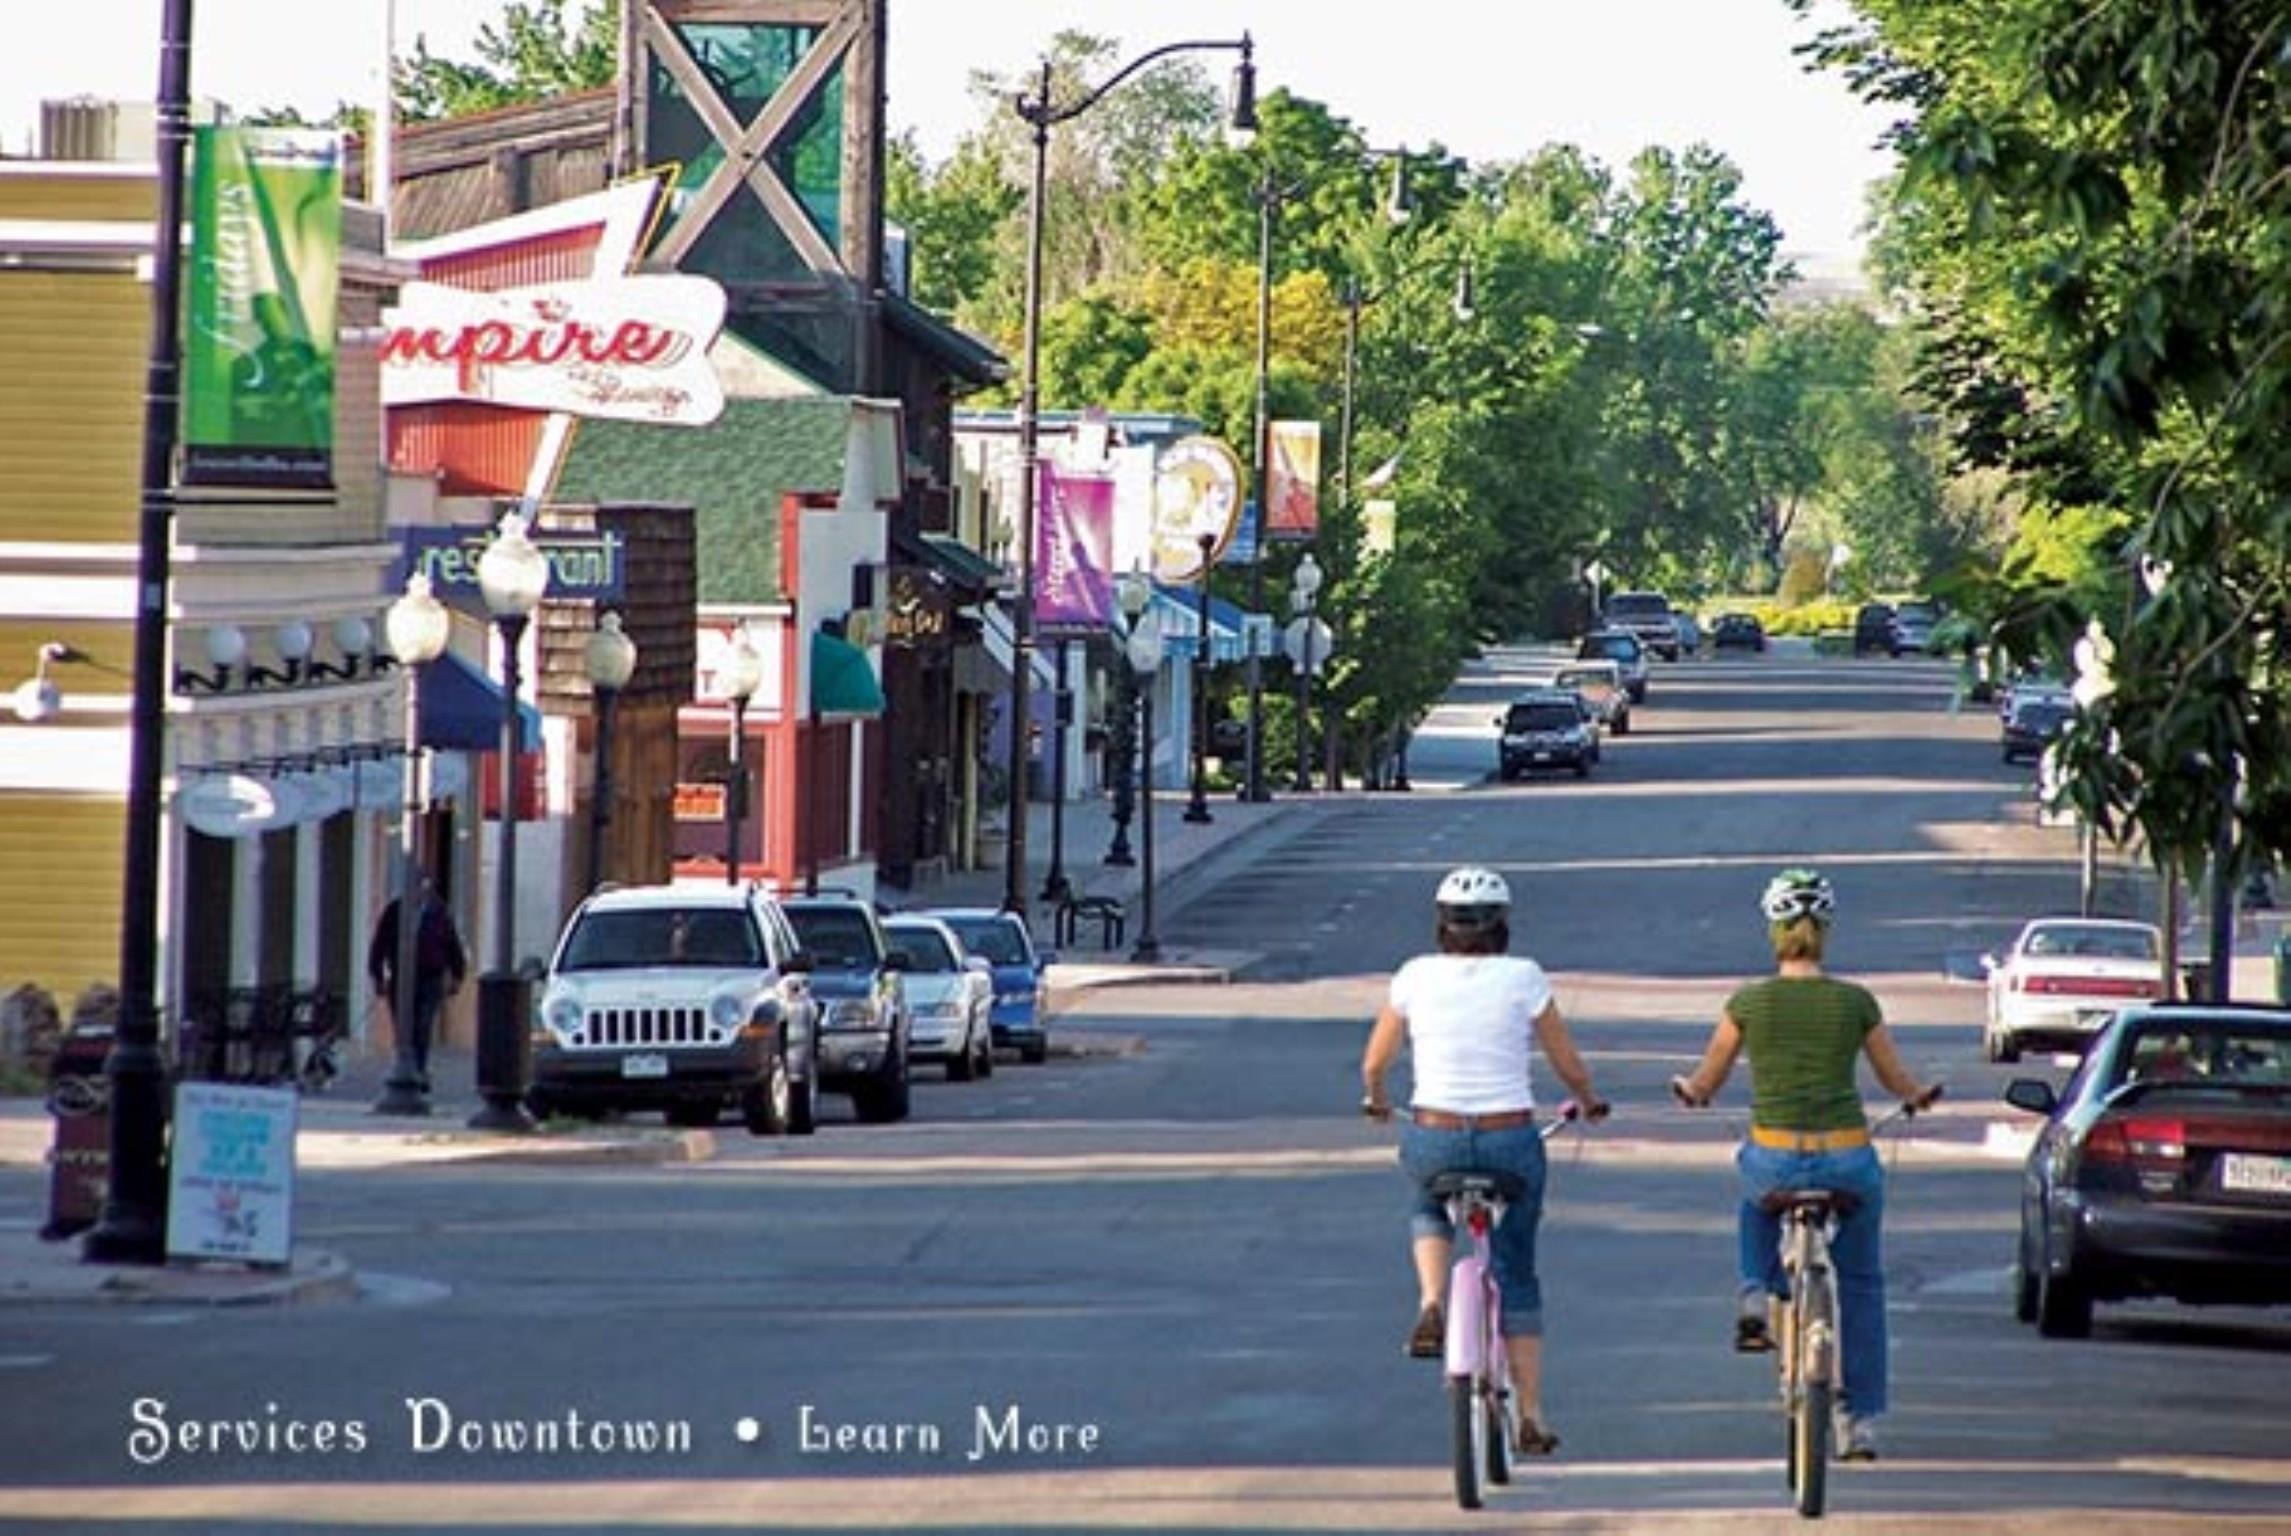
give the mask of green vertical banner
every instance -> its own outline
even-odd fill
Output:
[[[336,321],[342,212],[341,138],[331,132],[204,125],[195,132],[191,211],[191,262],[184,353],[183,483],[271,488],[326,488],[332,485]]]

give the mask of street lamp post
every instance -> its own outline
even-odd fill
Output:
[[[181,241],[191,65],[191,0],[164,0],[156,113],[157,207],[151,275],[152,332],[147,362],[141,468],[126,831],[123,851],[118,1020],[104,1068],[110,1108],[107,1185],[97,1224],[83,1239],[82,1257],[92,1263],[161,1264],[165,1259],[167,1093],[156,1001],[157,927],[163,818],[163,746],[173,469],[179,401]]]
[[[521,1102],[526,1084],[529,1046],[530,982],[516,969],[514,924],[517,880],[518,765],[522,731],[519,710],[522,637],[549,581],[549,561],[527,536],[528,519],[518,511],[503,515],[498,532],[479,559],[477,575],[483,598],[501,636],[503,655],[502,727],[500,757],[500,846],[497,867],[493,973],[480,977],[476,1084],[484,1104],[469,1121],[471,1128],[512,1132],[529,1131],[533,1125]]]
[[[727,884],[738,884],[740,867],[739,837],[746,796],[745,715],[753,695],[761,685],[764,664],[745,623],[738,625],[719,682],[726,692],[731,710],[725,802],[725,863]]]
[[[1062,635],[1056,644],[1052,742],[1053,762],[1052,807],[1050,864],[1039,899],[1060,904],[1071,897],[1071,885],[1063,867],[1068,735],[1073,711],[1069,678],[1070,640]]]
[[[374,1114],[426,1116],[431,1112],[422,1050],[416,1036],[418,1011],[418,937],[425,900],[420,863],[419,823],[422,810],[419,711],[420,670],[443,654],[450,631],[450,614],[432,593],[431,579],[418,571],[408,578],[405,592],[388,609],[384,623],[387,643],[405,678],[403,805],[400,826],[396,945],[392,976],[393,1065],[382,1094],[373,1107]]]
[[[1043,59],[1035,91],[1015,97],[1012,109],[1030,126],[1033,154],[1028,211],[1022,383],[1018,419],[1021,466],[1016,537],[1019,577],[1012,599],[1012,675],[1008,759],[1009,824],[1003,908],[1022,915],[1026,912],[1027,779],[1033,627],[1033,572],[1039,451],[1039,365],[1044,217],[1050,127],[1080,115],[1143,67],[1166,56],[1187,51],[1236,50],[1242,55],[1235,76],[1230,125],[1239,132],[1256,129],[1253,43],[1247,33],[1236,40],[1197,40],[1165,44],[1133,59],[1102,84],[1067,103],[1052,101],[1052,63]]]
[[[1190,823],[1206,824],[1215,820],[1207,803],[1207,760],[1209,729],[1208,692],[1211,612],[1209,584],[1216,542],[1214,534],[1202,534],[1198,541],[1200,556],[1196,648],[1193,661],[1193,757],[1190,801],[1182,819]]]
[[[1138,695],[1141,720],[1139,747],[1141,792],[1140,804],[1142,865],[1140,934],[1130,956],[1132,963],[1158,963],[1162,954],[1155,928],[1155,856],[1153,774],[1153,695],[1163,656],[1163,643],[1158,627],[1133,621],[1124,647]]]
[[[1150,773],[1138,775],[1133,755],[1138,751],[1136,712],[1138,685],[1128,659],[1128,640],[1136,631],[1151,600],[1151,583],[1142,570],[1132,570],[1119,578],[1116,601],[1122,621],[1115,631],[1118,649],[1114,669],[1118,695],[1110,724],[1113,762],[1112,809],[1114,836],[1103,862],[1112,867],[1132,867],[1135,863],[1128,836],[1137,792],[1151,795]]]
[[[597,628],[584,649],[584,668],[598,703],[598,714],[585,891],[592,892],[601,884],[603,873],[603,843],[610,820],[611,772],[611,729],[618,697],[634,674],[638,647],[625,635],[621,615],[613,611],[600,616]]]
[[[1318,664],[1316,654],[1317,596],[1324,577],[1310,550],[1303,554],[1293,575],[1292,607],[1298,618],[1300,643],[1296,657],[1297,698],[1296,766],[1292,789],[1297,792],[1311,792],[1313,785],[1310,770],[1310,732],[1309,727],[1311,679]]]

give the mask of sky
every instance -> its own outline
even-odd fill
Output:
[[[1393,8],[1327,0],[889,0],[888,106],[893,130],[912,128],[927,154],[941,156],[983,111],[967,87],[974,68],[1013,76],[1039,58],[1053,33],[1071,28],[1119,41],[1122,59],[1169,41],[1254,35],[1261,90],[1285,87],[1354,122],[1376,147],[1439,145],[1475,161],[1523,157],[1547,142],[1572,142],[1616,168],[1647,144],[1711,143],[1743,169],[1745,199],[1775,215],[1787,250],[1831,266],[1859,256],[1866,188],[1890,163],[1874,145],[1886,118],[1853,100],[1836,75],[1808,75],[1790,50],[1815,30],[1778,0],[1423,0]],[[501,14],[501,0],[196,0],[192,89],[243,110],[292,104],[312,114],[376,96],[386,31],[408,52],[419,35],[436,55],[470,60],[476,28]],[[82,94],[147,101],[156,93],[160,0],[68,0],[19,17],[0,56],[0,140],[11,154],[29,151],[41,100]],[[1222,81],[1232,56],[1205,52],[1197,57]]]

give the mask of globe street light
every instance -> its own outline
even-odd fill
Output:
[[[1141,793],[1142,910],[1140,934],[1130,956],[1132,963],[1158,963],[1162,955],[1155,929],[1155,860],[1153,770],[1153,696],[1163,657],[1163,641],[1157,625],[1133,622],[1125,643],[1125,653],[1139,698],[1142,720],[1139,746]]]
[[[418,827],[421,810],[419,707],[420,668],[434,661],[444,652],[450,631],[450,614],[434,595],[428,575],[417,572],[409,576],[405,592],[386,610],[385,639],[405,678],[403,806],[400,827],[396,944],[392,975],[393,1066],[373,1113],[424,1117],[430,1113],[424,1045],[416,1036],[419,1001],[417,994],[419,916],[425,905],[420,865]]]
[[[1309,715],[1311,679],[1319,664],[1316,649],[1318,622],[1316,614],[1317,597],[1324,575],[1309,549],[1301,557],[1292,578],[1292,607],[1297,616],[1296,629],[1301,642],[1293,656],[1297,675],[1297,718],[1296,763],[1292,789],[1297,792],[1311,792]]]
[[[517,970],[514,952],[518,806],[520,646],[531,615],[543,596],[551,571],[546,556],[528,539],[528,518],[513,510],[502,517],[498,533],[479,559],[477,574],[482,597],[501,637],[503,652],[502,736],[500,754],[500,845],[497,865],[494,967],[479,983],[477,1088],[485,1103],[468,1122],[472,1128],[516,1132],[530,1131],[533,1123],[521,1104],[528,1074],[529,983]]]
[[[611,729],[618,696],[631,680],[637,661],[637,646],[624,632],[620,613],[605,612],[584,649],[584,668],[598,705],[598,714],[585,890],[592,892],[601,884],[603,868],[603,842],[610,819],[611,771]]]
[[[1137,747],[1136,700],[1137,690],[1127,658],[1127,638],[1136,631],[1151,600],[1151,584],[1142,571],[1132,569],[1118,578],[1117,603],[1121,621],[1114,634],[1120,651],[1113,672],[1117,695],[1111,722],[1113,767],[1112,798],[1113,840],[1102,862],[1111,867],[1131,867],[1135,863],[1128,836],[1137,785],[1133,755]]]
[[[1019,572],[1012,600],[1011,688],[1008,759],[1010,822],[1006,855],[1004,909],[1023,915],[1026,911],[1027,781],[1033,626],[1033,573],[1039,452],[1039,364],[1045,200],[1050,127],[1082,114],[1143,67],[1166,56],[1188,51],[1237,50],[1242,58],[1235,72],[1229,125],[1238,132],[1253,132],[1257,128],[1252,40],[1246,32],[1238,40],[1198,40],[1165,44],[1133,59],[1102,84],[1065,104],[1052,101],[1052,61],[1043,59],[1034,93],[1015,96],[1012,109],[1031,127],[1033,154],[1028,211],[1022,384],[1019,405],[1020,481],[1016,538]]]
[[[725,804],[725,860],[727,884],[737,884],[740,870],[739,839],[746,789],[744,741],[746,711],[763,678],[763,660],[744,621],[735,627],[732,643],[718,678],[730,704],[731,712]]]

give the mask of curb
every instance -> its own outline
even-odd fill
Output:
[[[0,1298],[14,1305],[86,1303],[191,1307],[228,1307],[262,1305],[297,1305],[354,1300],[360,1291],[356,1272],[345,1258],[328,1250],[300,1250],[284,1275],[233,1267],[176,1264],[158,1265],[84,1266],[64,1255],[75,1247],[70,1239],[40,1247],[55,1250],[52,1273],[55,1283],[41,1285],[41,1266],[4,1266],[12,1272],[0,1280]]]
[[[475,1164],[509,1164],[518,1166],[695,1163],[713,1159],[716,1149],[715,1133],[705,1130],[640,1133],[634,1136],[585,1140],[560,1139],[552,1146],[546,1133],[507,1142],[472,1140],[467,1152],[395,1162],[384,1158],[379,1165],[414,1166],[467,1166]]]
[[[1240,967],[1169,965],[1165,966],[1142,966],[1133,971],[1058,982],[1051,987],[1051,1008],[1054,1017],[1066,996],[1109,989],[1198,984],[1229,984]]]

